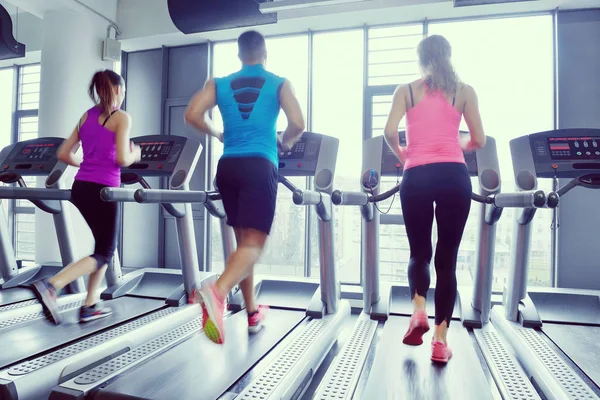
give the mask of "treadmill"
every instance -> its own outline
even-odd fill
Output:
[[[430,347],[429,342],[433,329],[426,335],[421,346],[404,345],[401,339],[408,326],[413,309],[408,287],[396,285],[381,287],[379,280],[379,229],[381,224],[403,225],[402,215],[382,214],[375,204],[398,194],[400,184],[382,193],[381,176],[402,177],[402,166],[381,135],[364,141],[361,183],[362,192],[333,192],[333,204],[360,206],[362,219],[361,262],[363,289],[363,309],[347,341],[327,371],[315,393],[313,399],[440,399],[453,398],[482,400],[495,398],[510,399],[536,399],[540,398],[518,363],[498,336],[488,319],[491,302],[496,223],[505,207],[544,207],[547,198],[541,190],[513,194],[500,192],[500,176],[495,139],[488,136],[486,147],[473,152],[465,152],[465,159],[470,175],[478,177],[480,192],[472,194],[472,199],[481,204],[480,237],[475,272],[473,297],[459,291],[448,338],[455,354],[446,367],[441,367],[430,361]],[[434,316],[434,289],[429,289],[427,311],[430,316]],[[405,144],[405,131],[399,133],[401,144]]]
[[[189,207],[176,207],[177,229],[180,239],[180,253],[183,271],[161,268],[142,269],[129,274],[107,288],[101,296],[113,310],[112,316],[84,324],[78,322],[78,307],[63,312],[65,322],[58,326],[51,324],[42,318],[34,319],[24,316],[21,323],[2,330],[1,337],[3,350],[0,354],[0,399],[34,399],[47,398],[54,386],[98,364],[127,352],[131,348],[152,339],[202,313],[197,305],[186,305],[188,294],[199,284],[201,279],[215,279],[212,274],[200,274],[196,251],[193,224]],[[142,181],[144,175],[170,177],[170,190],[186,189],[202,149],[198,142],[179,136],[153,136],[134,137],[134,142],[142,147],[142,157],[146,160],[122,169],[125,184],[136,181]],[[132,190],[117,188],[107,188],[109,192],[125,197]],[[65,192],[60,192],[56,197],[63,198]],[[173,205],[163,204],[168,209]]]
[[[527,290],[532,221],[536,210],[524,209],[515,222],[515,232],[513,246],[513,257],[505,289],[503,306],[495,306],[492,311],[492,321],[512,346],[531,379],[536,381],[548,398],[561,399],[600,399],[600,364],[598,358],[600,351],[600,311],[599,292],[574,289],[561,289]],[[530,190],[536,186],[538,177],[554,179],[554,189],[557,197],[567,196],[573,188],[600,189],[600,129],[559,129],[526,135],[512,140],[510,144],[516,184],[520,190]],[[565,185],[558,188],[558,179],[572,179]]]
[[[29,287],[34,282],[57,273],[65,266],[76,261],[74,241],[70,216],[65,210],[65,201],[70,200],[70,191],[64,190],[64,175],[68,166],[57,159],[56,152],[65,139],[50,137],[20,142],[5,147],[0,153],[0,182],[6,184],[18,184],[18,187],[10,186],[0,186],[0,199],[27,199],[43,211],[53,215],[62,263],[48,263],[24,267],[16,260],[4,207],[0,207],[0,315],[7,317],[4,311],[11,310],[26,306],[35,305],[41,310],[33,292]],[[27,188],[23,177],[46,177],[46,188]],[[84,280],[80,278],[64,289],[67,294],[81,293],[85,291]]]
[[[223,345],[215,345],[196,328],[191,333],[187,324],[137,348],[132,349],[131,356],[124,355],[76,377],[55,388],[50,399],[217,399],[298,399],[305,392],[314,374],[335,343],[345,320],[350,314],[349,302],[340,300],[340,283],[337,278],[331,193],[339,139],[306,131],[289,152],[279,154],[279,181],[293,193],[293,202],[298,205],[314,206],[319,220],[320,284],[309,280],[293,279],[264,279],[256,284],[257,302],[271,307],[263,328],[257,334],[249,334],[241,293],[235,293],[229,304],[229,313],[225,318],[226,339]],[[134,197],[142,203],[178,200],[163,191],[139,189]],[[302,190],[295,187],[285,176],[305,176],[314,177],[315,190]],[[191,191],[184,202],[204,202],[207,194]],[[218,195],[212,192],[209,197]]]

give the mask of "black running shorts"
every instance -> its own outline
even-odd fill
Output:
[[[269,235],[274,218],[278,184],[278,173],[273,163],[263,157],[227,157],[220,160],[217,167],[216,182],[217,188],[221,195],[225,211],[227,215],[227,224],[235,228],[252,228]]]

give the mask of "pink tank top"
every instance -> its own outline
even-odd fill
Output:
[[[83,159],[78,172],[75,178],[77,180],[91,182],[113,187],[120,187],[120,167],[116,160],[116,140],[115,133],[109,130],[98,121],[102,111],[99,107],[95,107],[88,110],[87,118],[80,128],[79,135],[83,151]]]
[[[446,98],[441,91],[430,92],[426,89],[424,98],[417,104],[408,110],[406,115],[407,121],[406,135],[407,147],[404,170],[422,165],[448,162],[465,163],[463,152],[459,144],[459,127],[462,115]]]

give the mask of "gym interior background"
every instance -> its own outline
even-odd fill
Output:
[[[599,1],[542,0],[533,2],[454,8],[451,1],[412,1],[410,5],[390,7],[393,1],[377,0],[370,2],[279,12],[279,22],[258,27],[267,37],[269,69],[292,80],[307,119],[307,130],[337,137],[341,140],[334,188],[357,191],[363,140],[382,133],[395,85],[418,78],[416,45],[427,34],[443,34],[453,45],[453,61],[461,78],[477,89],[486,133],[497,138],[504,191],[512,191],[514,182],[508,142],[514,137],[555,128],[600,128],[600,48],[594,38],[600,37]],[[198,137],[205,147],[191,189],[210,189],[222,144],[196,135],[183,124],[183,112],[189,100],[209,75],[222,76],[239,68],[235,39],[244,29],[228,29],[185,35],[173,25],[164,0],[89,0],[81,2],[116,22],[120,30],[121,62],[100,62],[101,44],[106,35],[106,22],[79,4],[66,0],[43,1],[0,0],[15,22],[15,37],[27,46],[26,57],[0,61],[0,146],[39,136],[67,136],[74,127],[70,125],[88,106],[84,85],[95,70],[106,66],[122,73],[127,83],[126,109],[133,117],[132,136],[161,133]],[[542,209],[535,217],[529,285],[596,289],[600,287],[600,248],[598,241],[600,192],[575,188],[561,203],[557,213],[560,228],[556,234],[554,212]],[[264,274],[318,277],[317,218],[312,208],[295,206],[288,191],[280,190],[274,231],[256,272]],[[179,268],[175,222],[155,205],[125,204],[119,250],[123,266],[133,268],[154,265]],[[59,261],[52,220],[26,201],[4,201],[18,258],[29,262]],[[357,207],[337,207],[335,217],[337,254],[342,282],[349,285],[360,284],[360,216]],[[406,283],[406,268],[410,252],[403,226],[381,226],[381,275],[384,280]],[[212,271],[223,270],[219,223],[208,215],[202,205],[193,205],[199,256]],[[507,208],[498,224],[494,288],[501,291],[511,259],[511,240],[516,212]],[[480,207],[473,207],[460,249],[458,268],[459,285],[470,286],[475,263]],[[85,225],[74,212],[80,254],[86,254],[91,238]],[[399,212],[399,201],[380,205],[382,211]],[[312,186],[310,179],[298,178],[291,180],[302,189]],[[552,180],[540,179],[540,189],[551,190]],[[284,129],[286,122],[282,113],[277,128]],[[218,110],[213,117],[220,123]],[[390,188],[396,179],[388,179]],[[157,180],[152,185],[165,185]]]

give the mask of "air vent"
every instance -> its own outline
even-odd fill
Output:
[[[529,1],[537,1],[535,0],[454,0],[454,7],[472,6],[496,4],[513,3]]]
[[[180,0],[168,0],[168,8],[171,19],[174,24],[179,30],[185,34],[189,34],[220,30],[254,26],[277,23],[277,13],[262,14],[259,9],[259,5],[260,1],[254,0],[204,0],[200,1]]]
[[[26,46],[15,39],[13,35],[13,26],[11,17],[7,10],[0,4],[0,60],[25,57]]]

